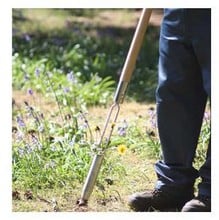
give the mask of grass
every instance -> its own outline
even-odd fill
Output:
[[[94,191],[89,201],[89,207],[80,209],[76,206],[76,202],[79,197],[93,156],[98,149],[97,143],[109,108],[112,102],[116,84],[133,35],[139,11],[127,9],[120,10],[86,9],[13,9],[13,60],[12,85],[13,89],[12,124],[12,171],[13,211],[39,211],[44,212],[61,211],[130,211],[126,204],[127,196],[133,192],[153,188],[156,177],[154,172],[153,165],[160,157],[160,147],[155,120],[155,113],[154,94],[157,78],[158,39],[159,27],[151,25],[148,30],[146,38],[137,62],[136,69],[128,90],[126,101],[121,107],[120,114],[113,133]],[[196,159],[195,166],[200,167],[203,161],[210,133],[209,126],[209,118],[205,118]]]
[[[153,157],[147,153],[151,151],[146,151],[140,150],[145,146],[141,146],[133,136],[130,139],[130,144],[126,143],[128,148],[124,155],[119,155],[116,148],[109,149],[109,150],[105,158],[108,165],[104,165],[99,177],[97,186],[96,186],[89,203],[88,211],[112,211],[121,210],[128,211],[126,204],[127,195],[132,192],[133,188],[137,190],[143,190],[145,187],[152,188],[152,180],[154,179],[153,168],[154,157]],[[58,202],[60,211],[78,211],[77,207],[75,204],[76,200],[80,197],[81,190],[83,185],[83,181],[80,182],[73,180],[68,181],[68,177],[65,177],[66,182],[64,187],[52,186],[54,187],[34,187],[30,185],[28,186],[28,181],[25,185],[19,181],[15,181],[13,184],[13,192],[17,191],[21,194],[21,198],[19,200],[13,199],[13,211],[34,211],[55,211],[52,209],[53,205],[52,200],[54,199]],[[141,126],[144,126],[146,122],[145,118],[148,107],[144,104],[130,103],[125,103],[121,108],[120,117],[118,121],[118,125],[123,123],[124,120],[127,116],[127,108],[130,110],[128,114],[130,120],[126,119],[130,126],[130,129],[135,130],[136,123],[139,123],[138,128],[141,129]],[[107,107],[90,107],[87,118],[91,124],[99,122],[98,126],[102,127],[101,123],[105,121],[107,111]],[[19,91],[15,97],[24,97],[18,101],[18,105],[22,104],[24,100],[25,100],[32,104],[33,100],[32,101],[28,95],[21,96]],[[24,195],[29,189],[33,193],[33,199],[27,199]],[[120,142],[124,143],[126,137],[120,139]],[[58,156],[63,159],[63,156],[59,152]],[[112,185],[108,184],[109,180],[113,181]],[[81,167],[84,173],[88,171]],[[29,178],[34,182],[35,177]],[[27,174],[26,172],[24,181],[26,181]],[[47,172],[47,176],[52,176]],[[42,180],[37,182],[41,184]],[[147,161],[144,160],[147,156]],[[48,105],[44,107],[47,109]],[[71,170],[69,174],[71,177]],[[45,202],[45,200],[49,201],[51,202]],[[119,138],[116,134],[115,137]]]
[[[53,205],[54,205],[52,201],[57,201],[58,205],[59,211],[79,211],[83,210],[90,211],[130,211],[127,205],[127,192],[132,193],[137,184],[138,190],[142,190],[146,188],[152,188],[153,186],[152,178],[151,173],[153,169],[153,162],[148,160],[143,166],[139,163],[140,159],[136,156],[133,155],[133,153],[127,152],[121,159],[122,166],[126,167],[126,174],[122,176],[122,181],[120,176],[113,176],[113,182],[111,186],[105,177],[105,182],[101,184],[100,183],[95,187],[91,197],[90,198],[88,207],[83,209],[79,209],[76,204],[77,199],[79,199],[81,191],[82,185],[78,185],[75,187],[69,187],[59,188],[47,190],[37,190],[37,192],[33,192],[33,198],[28,200],[24,195],[26,191],[18,191],[22,194],[20,200],[13,200],[13,211],[34,211],[55,211]],[[135,176],[132,176],[134,172]]]

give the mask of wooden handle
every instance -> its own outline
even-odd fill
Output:
[[[114,100],[115,102],[119,102],[121,103],[123,101],[124,97],[128,84],[130,80],[135,67],[136,62],[144,37],[144,35],[148,26],[149,21],[152,11],[152,9],[143,9],[137,26],[136,29],[133,39],[130,46],[128,54],[126,58],[125,64],[124,64],[120,78],[119,83]]]
[[[137,26],[129,51],[122,71],[120,80],[127,82],[129,82],[131,78],[133,71],[135,67],[136,62],[144,37],[144,35],[146,31],[149,21],[152,11],[152,9],[143,9],[142,13]]]

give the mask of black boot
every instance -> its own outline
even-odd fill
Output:
[[[184,212],[211,212],[211,199],[210,197],[199,195],[201,196],[196,197],[193,199],[187,202],[183,207],[181,211]]]
[[[161,211],[163,212],[168,211],[172,211],[177,212],[175,211],[180,211],[185,203],[193,198],[193,194],[189,194],[189,195],[181,193],[179,194],[181,195],[173,195],[167,192],[164,192],[160,190],[155,190],[151,192],[136,193],[130,196],[130,198],[128,203],[131,209],[135,211],[142,212],[146,212]]]

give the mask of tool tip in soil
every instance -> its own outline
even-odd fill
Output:
[[[78,199],[76,203],[78,206],[87,206],[87,200],[82,199]]]

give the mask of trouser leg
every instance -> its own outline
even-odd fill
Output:
[[[194,50],[195,53],[199,64],[201,69],[203,81],[203,86],[210,100],[211,98],[211,24],[211,10],[209,9],[200,12],[205,14],[200,22],[203,24],[201,25],[196,25],[195,28],[190,29],[189,32],[194,35],[196,31],[200,33],[198,38],[194,38],[193,42],[192,42]],[[198,187],[199,191],[199,194],[204,195],[211,197],[211,140],[209,140],[209,143],[206,156],[206,159],[199,171],[199,175],[201,178],[201,182]],[[187,15],[191,17],[194,16],[192,12],[191,13]]]
[[[202,123],[202,120],[207,98],[206,92],[204,91],[202,77],[198,62],[191,45],[176,39],[168,39],[161,35],[160,40],[159,76],[159,81],[156,94],[158,127],[162,150],[163,160],[156,163],[155,167],[158,177],[157,188],[163,188],[174,187],[178,188],[187,186],[188,189],[193,186],[194,182],[198,175],[198,172],[193,168],[192,164]]]

